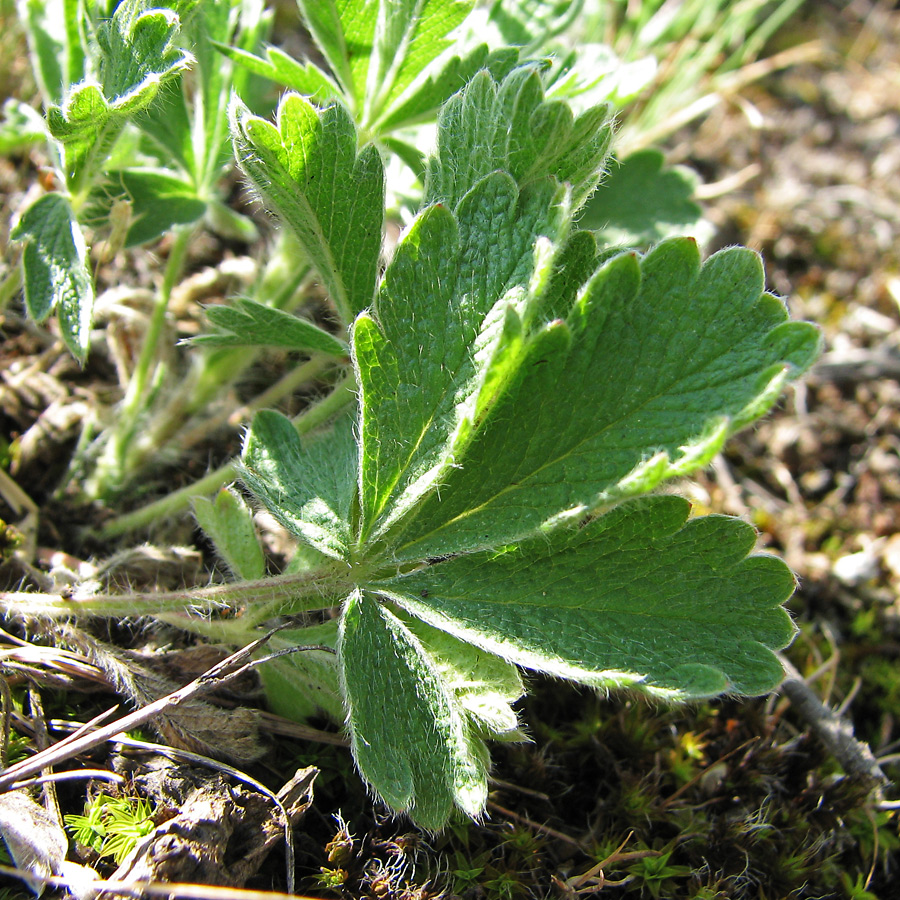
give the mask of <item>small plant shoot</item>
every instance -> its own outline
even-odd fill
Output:
[[[721,515],[692,516],[690,503],[661,487],[710,463],[732,434],[763,416],[820,352],[817,328],[790,320],[783,300],[766,291],[760,257],[733,246],[704,259],[694,238],[667,235],[695,209],[652,152],[612,168],[614,108],[601,93],[579,93],[552,63],[513,46],[494,48],[464,40],[467,0],[415,3],[300,1],[301,15],[329,69],[270,51],[215,45],[235,66],[289,85],[271,116],[234,92],[228,114],[235,159],[258,198],[299,245],[342,325],[338,337],[283,311],[245,299],[209,312],[220,332],[193,339],[196,348],[258,345],[321,353],[352,378],[352,396],[323,427],[301,436],[294,422],[275,410],[259,410],[247,429],[237,475],[243,487],[295,537],[300,547],[284,573],[267,576],[248,505],[235,488],[195,504],[196,515],[235,580],[198,591],[135,597],[7,595],[6,608],[37,614],[149,614],[235,646],[261,636],[274,621],[294,617],[267,648],[318,647],[268,662],[260,669],[272,709],[297,718],[321,713],[344,723],[359,772],[374,794],[425,829],[440,830],[457,810],[476,818],[486,809],[490,741],[523,738],[514,705],[523,693],[522,673],[540,672],[605,691],[622,687],[673,702],[771,692],[784,677],[777,652],[790,643],[795,629],[784,607],[795,579],[782,560],[754,551],[755,531],[741,520]],[[49,194],[21,220],[28,305],[38,320],[57,307],[78,358],[85,354],[90,286],[73,214],[96,148],[113,139],[123,120],[193,59],[170,42],[175,14],[123,3],[106,33],[109,57],[152,31],[155,68],[130,81],[110,67],[107,80],[69,88],[48,122],[66,165],[68,194]],[[421,178],[420,197],[391,253],[382,248],[391,167],[399,159]],[[82,124],[89,101],[99,124],[89,133]],[[651,186],[666,185],[657,209]]]

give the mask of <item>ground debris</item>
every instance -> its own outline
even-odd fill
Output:
[[[164,819],[134,850],[113,875],[111,880],[134,884],[145,881],[193,883],[241,888],[257,873],[270,852],[284,837],[284,828],[278,808],[263,794],[222,774],[187,765],[180,765],[160,756],[138,760],[129,754],[117,757],[114,768],[129,774],[136,789],[153,800]],[[291,827],[297,826],[312,802],[314,783],[319,770],[310,766],[299,770],[277,795],[287,813]]]
[[[260,758],[265,751],[258,739],[259,725],[259,710],[244,706],[226,710],[195,697],[165,710],[153,721],[153,726],[171,746],[223,758],[246,762]],[[82,630],[71,625],[64,625],[59,629],[60,641],[84,654],[106,674],[112,687],[138,707],[145,706],[178,690],[181,685],[168,675],[164,661],[187,651],[178,651],[160,656],[133,653],[96,640]],[[216,652],[214,648],[204,648],[203,663],[219,664],[229,655],[227,651]],[[207,664],[198,674],[212,667]]]

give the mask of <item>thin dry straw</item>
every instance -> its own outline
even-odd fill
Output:
[[[291,647],[241,665],[233,671],[228,671],[232,666],[242,663],[275,634],[288,625],[282,625],[237,651],[185,686],[105,726],[87,731],[88,726],[40,753],[5,770],[0,775],[0,793],[18,788],[22,780],[37,775],[45,768],[56,765],[109,740],[115,739],[121,743],[142,744],[125,737],[123,732],[136,728],[191,697],[206,693],[231,681],[253,668],[270,660],[301,650],[314,649],[333,652],[332,648],[321,646]],[[228,773],[252,785],[273,800],[283,821],[285,832],[288,893],[292,893],[294,885],[294,853],[292,831],[288,815],[280,801],[268,788],[238,770],[199,755],[153,745],[159,752],[178,753],[181,758],[189,758]],[[98,720],[107,717],[111,711],[99,715]]]

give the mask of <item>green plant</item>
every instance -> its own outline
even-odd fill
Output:
[[[585,82],[598,78],[616,83],[615,102],[625,107],[619,145],[628,155],[660,140],[664,136],[713,108],[723,94],[727,94],[761,74],[754,62],[764,46],[802,4],[804,0],[685,0],[675,3],[658,0],[631,3],[626,0],[585,0],[583,13],[575,27],[564,35],[569,45],[576,47],[567,78]],[[582,48],[584,43],[599,40],[603,42]],[[765,60],[764,69],[779,63]]]
[[[869,879],[865,876],[861,875],[857,875],[854,881],[848,873],[841,873],[841,883],[845,892],[845,896],[851,900],[879,900],[878,896],[867,890]]]
[[[184,419],[209,402],[211,391],[241,370],[241,361],[225,353],[207,354],[171,396],[173,378],[166,365],[162,345],[169,302],[182,273],[191,239],[202,222],[221,235],[247,240],[257,235],[253,223],[224,204],[220,183],[232,164],[226,112],[231,89],[246,90],[247,78],[214,50],[216,40],[253,50],[265,33],[269,19],[259,1],[237,0],[221,3],[174,2],[156,5],[140,0],[74,3],[67,0],[30,0],[19,5],[45,112],[43,118],[23,101],[7,100],[0,129],[0,149],[8,153],[42,143],[51,163],[53,188],[20,213],[10,238],[22,244],[22,268],[11,272],[0,290],[0,298],[8,299],[21,277],[28,315],[40,323],[55,311],[61,337],[78,361],[85,363],[93,330],[95,295],[93,266],[170,235],[165,273],[145,321],[142,345],[123,371],[122,398],[114,417],[98,409],[86,426],[72,472],[89,472],[79,487],[87,497],[109,497],[120,490]],[[291,278],[273,292],[261,277],[254,296],[276,306],[291,301]]]
[[[380,12],[369,10],[344,31],[329,32],[328,7],[300,2],[301,13],[321,46],[330,71],[263,44],[272,22],[261,0],[170,0],[155,7],[148,0],[30,1],[19,5],[45,114],[12,97],[4,105],[0,128],[0,153],[19,153],[44,144],[56,186],[18,214],[12,235],[23,247],[23,267],[0,268],[0,307],[9,302],[24,279],[27,310],[39,322],[56,310],[61,336],[83,362],[93,333],[96,264],[134,254],[168,234],[165,272],[145,319],[134,359],[120,359],[122,401],[113,409],[95,409],[85,426],[65,487],[107,501],[135,491],[159,459],[183,456],[213,427],[241,418],[306,384],[339,377],[341,346],[293,314],[310,292],[310,267],[292,240],[270,247],[268,264],[259,267],[247,296],[210,309],[209,320],[222,330],[200,335],[184,367],[171,367],[166,351],[168,309],[195,236],[203,226],[227,238],[252,242],[257,233],[253,223],[224,202],[231,160],[226,109],[231,88],[257,111],[268,109],[263,80],[273,81],[322,104],[340,98],[355,119],[361,143],[371,140],[385,160],[390,213],[419,206],[424,170],[423,139],[441,104],[481,69],[501,80],[519,61],[538,56],[550,67],[543,77],[549,96],[583,110],[604,101],[613,103],[629,134],[628,153],[674,128],[703,89],[703,111],[727,91],[726,83],[708,78],[741,73],[774,28],[799,0],[753,0],[749,3],[681,4],[673,18],[667,4],[642,4],[640,16],[617,0],[567,4],[498,0],[472,14],[470,0],[398,13],[399,27],[384,30]],[[690,200],[695,178],[681,168],[661,170],[661,155],[650,149],[619,161],[584,212],[585,224],[607,240],[643,245],[674,233],[699,233],[700,208]],[[218,407],[228,390],[267,346],[302,352],[310,358],[231,418]],[[229,465],[145,509],[112,519],[102,530],[106,536],[120,534],[170,515],[234,477]],[[615,199],[623,191],[656,198],[653,209]],[[649,114],[642,98],[653,81],[651,99],[669,115]],[[338,390],[322,412],[329,414],[345,394]],[[313,428],[321,419],[313,413],[300,427]],[[341,41],[350,41],[354,51],[342,59]],[[347,23],[356,15],[353,5],[345,11]],[[667,61],[655,79],[658,59]]]
[[[153,831],[152,809],[150,803],[145,800],[126,797],[115,798],[105,794],[99,794],[89,805],[84,815],[66,815],[64,819],[65,825],[77,842],[95,851],[100,857],[111,856],[117,865],[124,860],[136,845],[139,840]]]
[[[346,723],[359,772],[379,796],[427,828],[440,829],[455,810],[480,816],[487,796],[488,739],[509,740],[522,736],[513,703],[523,694],[520,666],[605,690],[625,687],[671,701],[771,691],[784,675],[775,653],[792,639],[793,627],[781,604],[793,593],[794,578],[782,561],[753,553],[753,528],[728,516],[691,517],[688,501],[656,490],[708,463],[734,432],[761,417],[817,356],[819,335],[811,325],[790,322],[782,302],[764,290],[762,263],[750,250],[729,247],[703,262],[695,240],[669,237],[645,253],[642,235],[659,238],[650,204],[623,248],[580,224],[587,198],[602,196],[612,137],[611,108],[578,88],[560,89],[555,66],[512,49],[449,48],[448,34],[463,21],[472,4],[436,0],[426,4],[300,3],[300,7],[330,71],[214,43],[225,55],[264,75],[290,72],[292,90],[279,101],[274,123],[233,94],[228,114],[236,158],[259,197],[286,227],[328,294],[341,325],[336,336],[266,304],[246,300],[213,315],[220,345],[270,343],[281,336],[351,369],[303,429],[330,417],[326,427],[302,439],[296,422],[272,410],[258,411],[246,436],[239,472],[242,482],[300,543],[286,571],[268,577],[247,503],[232,489],[194,505],[198,518],[236,580],[209,588],[148,595],[5,595],[6,609],[31,614],[155,615],[195,632],[238,645],[258,637],[273,618],[296,617],[269,645],[325,647],[271,661],[260,670],[274,709],[299,718],[320,711]],[[420,207],[385,266],[381,261],[386,159],[393,153],[423,178]],[[427,156],[411,141],[439,106],[436,144]],[[119,9],[171,23],[127,1]]]
[[[59,189],[46,193],[24,212],[10,237],[26,242],[23,258],[25,301],[31,317],[40,322],[56,309],[63,338],[75,357],[83,361],[87,355],[92,318],[93,284],[88,265],[86,243],[78,217],[89,203],[91,191],[127,123],[159,101],[159,94],[191,63],[191,56],[173,43],[178,21],[174,13],[132,2],[119,6],[108,20],[100,21],[97,4],[86,4],[93,16],[80,16],[77,4],[32,3],[23,7],[29,40],[46,109],[46,117],[41,123],[24,104],[6,104],[7,119],[17,116],[34,124],[22,140],[45,137],[54,160]],[[62,15],[62,30],[52,19]],[[90,26],[89,36],[81,29]]]
[[[670,890],[674,887],[669,880],[689,877],[692,872],[691,866],[675,865],[669,863],[673,851],[669,850],[643,857],[629,867],[628,871],[645,892],[656,900],[660,898],[664,889]]]

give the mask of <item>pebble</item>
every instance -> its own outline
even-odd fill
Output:
[[[836,579],[846,586],[855,587],[878,578],[880,574],[880,565],[875,547],[843,556],[837,559],[832,566],[832,573]]]

